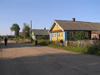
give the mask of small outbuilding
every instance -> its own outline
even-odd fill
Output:
[[[49,30],[45,28],[43,29],[32,29],[32,36],[33,40],[37,39],[44,35],[47,37],[49,37],[49,31],[48,33]]]

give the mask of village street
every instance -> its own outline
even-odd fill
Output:
[[[0,43],[0,75],[100,75],[100,56],[91,55],[76,53],[63,50],[56,49],[44,46],[35,46],[31,44],[21,43],[16,43],[10,40],[7,46],[4,46],[4,42]]]

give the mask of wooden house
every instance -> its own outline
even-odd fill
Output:
[[[64,41],[73,39],[75,37],[73,37],[77,31],[83,31],[86,38],[87,39],[92,39],[97,38],[95,39],[100,39],[100,23],[86,22],[79,21],[75,21],[75,18],[72,18],[72,21],[62,20],[55,20],[52,25],[50,29],[49,28],[50,41],[58,41],[62,39]]]
[[[49,37],[49,31],[48,33],[49,29],[48,31],[45,27],[44,29],[32,29],[32,36],[33,40],[37,39],[44,35],[47,37]]]

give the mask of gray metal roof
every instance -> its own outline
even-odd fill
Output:
[[[49,31],[48,33],[49,30],[41,29],[32,29],[32,30],[34,33],[34,35],[49,35]]]
[[[100,34],[100,31],[92,31],[98,34]]]

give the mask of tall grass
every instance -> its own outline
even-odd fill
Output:
[[[100,56],[100,43],[91,45],[92,46],[79,46],[75,45],[77,46],[72,46],[70,45],[66,47],[67,46],[60,46],[60,43],[58,42],[50,42],[42,40],[37,43],[40,45],[42,45],[52,47],[66,50],[76,52],[89,54],[96,55]]]
[[[100,56],[100,43],[96,43],[98,44],[94,44],[90,46],[86,46],[88,47],[88,49],[85,53],[89,54],[98,55]]]

